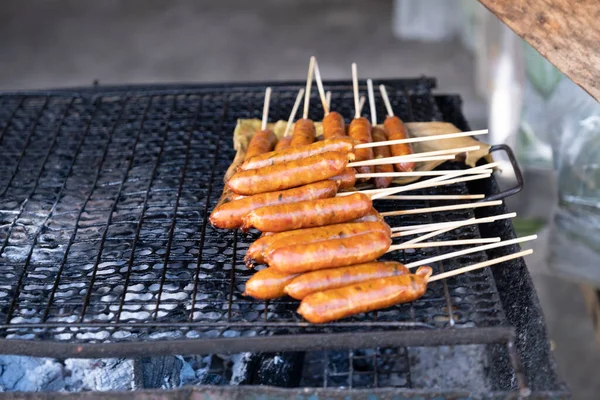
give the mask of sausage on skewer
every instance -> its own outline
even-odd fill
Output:
[[[384,126],[389,140],[399,140],[408,138],[408,133],[402,121],[397,117],[394,114],[384,85],[380,85],[379,87],[387,110],[388,116],[384,122]],[[392,156],[403,156],[413,154],[412,147],[408,144],[396,144],[390,145]],[[415,164],[414,162],[401,162],[394,165],[398,172],[409,172],[414,170]]]
[[[223,204],[214,209],[209,219],[213,226],[224,229],[235,229],[241,227],[244,217],[250,212],[261,207],[278,204],[296,203],[295,202],[334,197],[337,192],[337,185],[335,181],[326,180],[296,188],[280,191],[264,193],[246,197]]]
[[[341,173],[347,165],[347,155],[335,152],[329,152],[297,160],[273,165],[258,169],[238,171],[228,180],[227,184],[235,193],[243,195],[251,195],[261,193],[287,189],[300,186],[319,181],[328,179]]]
[[[383,222],[383,217],[373,209],[367,214],[359,219],[347,223],[337,224],[320,227],[285,231],[276,233],[266,232],[249,246],[244,259],[249,268],[253,263],[265,263],[263,255],[267,249],[271,248],[273,244],[293,236],[300,244],[300,241],[307,243],[314,241],[332,239],[351,236],[367,232],[369,227],[379,229],[380,225],[365,225],[364,222]]]
[[[279,232],[291,230],[336,224],[350,221],[365,215],[372,209],[372,201],[366,194],[356,193],[352,195],[287,204],[263,207],[252,211],[244,217],[242,229],[246,230],[253,227],[264,232]]]
[[[386,253],[391,243],[391,237],[382,231],[375,231],[344,238],[323,241],[314,243],[295,245],[277,248],[265,258],[270,267],[289,274],[300,273],[322,269],[353,265],[368,262],[376,259]]]
[[[381,146],[373,148],[375,159],[391,157],[392,155],[389,146]],[[374,177],[375,186],[378,188],[388,188],[391,184],[393,177]],[[372,131],[372,135],[373,141],[386,141],[387,139],[385,132],[381,128],[373,127]],[[375,166],[375,173],[389,173],[394,172],[394,166],[391,164],[381,164]]]
[[[244,295],[247,296],[262,300],[274,299],[285,295],[284,289],[287,284],[297,276],[283,273],[280,272],[271,268],[267,268],[257,272],[246,282]]]
[[[405,266],[400,263],[392,261],[384,261],[382,262],[371,262],[363,264],[314,271],[302,274],[294,278],[285,287],[284,292],[294,298],[300,300],[312,293],[348,286],[369,280],[393,276],[410,274],[410,272]]]
[[[312,323],[324,323],[344,318],[361,313],[389,307],[394,305],[413,301],[423,296],[427,288],[427,282],[433,270],[429,267],[420,267],[415,274],[408,274],[370,280],[339,288],[311,294],[303,299],[297,311],[308,321]]]

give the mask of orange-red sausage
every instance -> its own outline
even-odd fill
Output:
[[[227,184],[236,194],[249,195],[288,189],[328,179],[342,172],[347,164],[347,156],[342,153],[330,152],[328,153],[320,154],[302,159],[278,164],[258,169],[246,170],[236,172],[229,180]]]
[[[377,159],[391,157],[391,151],[389,146],[379,146],[373,148],[374,158]],[[372,137],[374,142],[379,142],[388,140],[386,134],[384,130],[378,127],[372,127]],[[389,187],[392,181],[393,177],[377,177],[373,179],[377,188],[385,188]],[[381,165],[376,165],[374,169],[376,173],[383,173],[394,172],[394,168],[392,164],[385,164]]]
[[[306,243],[352,236],[354,235],[368,232],[372,230],[383,230],[391,234],[389,226],[381,221],[375,221],[366,223],[354,223],[354,222],[330,225],[321,227],[293,230],[275,233],[265,233],[250,245],[244,258],[247,266],[251,266],[254,263],[265,263],[264,254],[268,249],[272,249],[274,244],[280,245],[288,239],[293,239],[297,244]]]
[[[244,217],[250,212],[261,207],[278,204],[285,204],[310,200],[334,197],[337,192],[337,183],[330,180],[326,180],[287,190],[264,193],[246,197],[223,204],[213,210],[209,220],[213,226],[224,229],[235,229],[241,227]]]
[[[354,168],[345,168],[341,173],[329,179],[335,181],[338,185],[338,189],[349,189],[354,187],[356,182],[356,173]]]
[[[274,151],[279,151],[288,148],[290,145],[292,138],[291,136],[285,136],[278,140],[276,145],[275,146]]]
[[[383,222],[384,218],[378,211],[373,208],[368,212],[368,213],[363,216],[352,221],[353,222]]]
[[[262,130],[254,134],[248,146],[244,159],[246,160],[257,155],[269,152],[273,149],[277,141],[276,135],[270,130]]]
[[[390,236],[380,230],[344,238],[329,240],[306,244],[301,244],[278,248],[264,257],[270,267],[285,273],[300,273],[322,269],[339,267],[363,263],[374,260],[381,256],[388,250],[391,243]]]
[[[286,285],[284,292],[295,299],[301,300],[309,294],[351,285],[369,280],[393,276],[410,274],[410,271],[402,264],[398,262],[389,261],[385,262],[371,262],[357,265],[313,271],[299,275]]]
[[[333,111],[335,112],[331,112],[323,118],[322,124],[323,128],[323,134],[325,139],[330,139],[340,137],[345,137],[346,135],[345,122],[343,118],[340,113]]]
[[[353,147],[353,141],[349,138],[335,138],[337,139],[328,140],[316,143],[294,147],[289,147],[283,150],[270,152],[262,154],[247,160],[239,166],[239,170],[245,170],[256,169],[286,162],[303,159],[312,156],[328,152],[333,152],[348,153],[348,160],[354,160]]]
[[[244,296],[250,296],[256,299],[266,300],[281,297],[285,295],[284,289],[287,284],[298,275],[294,275],[284,274],[271,268],[267,268],[257,272],[246,282]]]
[[[371,198],[361,193],[325,199],[320,199],[289,204],[262,207],[252,211],[244,217],[242,229],[246,230],[253,227],[264,232],[279,232],[291,230],[336,224],[350,221],[364,215],[370,211],[372,207]]]
[[[388,116],[383,123],[389,140],[396,140],[408,138],[408,133],[402,121],[398,117],[392,116]],[[396,144],[394,145],[390,145],[391,152],[393,156],[401,156],[408,155],[413,153],[412,147],[408,144]],[[409,172],[414,170],[415,164],[414,162],[401,162],[394,165],[398,172]]]
[[[372,143],[371,129],[371,125],[367,118],[354,118],[350,125],[348,135],[354,140],[356,144],[365,143]],[[355,149],[355,161],[364,161],[373,159],[373,149],[371,148]],[[372,173],[375,169],[371,166],[365,166],[361,167],[357,167],[358,173]]]
[[[303,118],[296,121],[293,131],[290,147],[295,147],[303,145],[311,144],[315,141],[316,131],[314,124],[312,120]]]
[[[348,317],[357,314],[385,308],[398,304],[413,301],[423,296],[427,288],[427,283],[432,271],[430,267],[420,267],[415,274],[402,275],[370,280],[343,287],[315,293],[309,295],[303,299],[297,312],[311,323],[325,323]]]

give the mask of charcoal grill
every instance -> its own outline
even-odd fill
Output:
[[[233,158],[232,133],[238,118],[260,118],[264,85],[236,85],[100,87],[40,92],[19,92],[0,94],[0,353],[62,358],[137,357],[152,355],[306,351],[301,387],[295,394],[343,397],[350,390],[359,393],[456,397],[472,393],[468,387],[432,389],[420,386],[411,367],[414,350],[444,346],[480,346],[491,364],[484,367],[491,395],[516,395],[561,396],[566,389],[556,374],[538,301],[522,259],[430,284],[427,294],[418,301],[324,325],[307,325],[295,312],[298,303],[287,298],[262,303],[242,296],[244,282],[253,274],[243,264],[244,252],[256,235],[214,229],[206,221],[223,188],[222,176]],[[405,121],[448,121],[467,131],[459,96],[433,96],[434,78],[379,81],[387,86],[395,113]],[[473,218],[505,212],[505,207],[486,208],[390,218],[391,226]],[[301,83],[274,83],[269,120],[286,119]],[[499,221],[492,224],[464,227],[446,234],[440,240],[486,236],[515,237],[510,221]],[[493,178],[483,181],[415,191],[422,194],[455,194],[482,193],[495,198],[501,192]],[[349,117],[353,106],[350,81],[328,82],[334,109]],[[432,265],[435,273],[516,251],[516,246],[470,255]],[[440,205],[437,201],[385,202],[378,203],[380,211]],[[437,254],[438,248],[389,254],[386,258],[409,262]],[[244,389],[247,396],[287,393],[292,389],[253,387]],[[210,393],[241,394],[238,388],[207,388],[201,389]],[[323,113],[314,93],[310,117],[317,120]],[[341,357],[343,367],[330,368],[331,362]],[[456,163],[445,163],[441,169],[462,168]],[[383,103],[378,99],[378,115],[384,115]]]

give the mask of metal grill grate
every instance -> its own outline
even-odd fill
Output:
[[[244,267],[242,257],[254,237],[215,229],[205,222],[222,189],[222,176],[234,155],[230,138],[237,119],[259,117],[263,98],[262,87],[255,90],[220,90],[182,94],[141,93],[120,95],[87,96],[83,95],[7,96],[0,98],[2,114],[2,192],[0,210],[2,215],[0,305],[1,333],[6,338],[47,339],[73,342],[120,341],[171,338],[208,338],[325,331],[302,323],[295,311],[297,302],[286,299],[258,303],[241,295],[245,281],[253,274]],[[421,301],[327,325],[326,331],[388,329],[399,326],[437,328],[455,324],[467,327],[497,326],[504,320],[503,311],[489,271],[485,270],[455,278],[449,283],[435,282]],[[391,86],[391,96],[395,112],[406,121],[426,121],[442,119],[434,99],[427,90],[407,93],[402,86]],[[471,210],[388,219],[392,226],[474,217]],[[271,120],[285,119],[292,105],[296,90],[276,87],[272,100]],[[347,86],[334,87],[333,106],[345,115],[351,115],[352,100]],[[408,262],[435,254],[438,250],[420,250],[389,254],[387,258]],[[482,253],[434,266],[435,272],[486,259]],[[380,202],[379,210],[432,206],[436,203],[417,201],[408,203]],[[477,227],[466,227],[445,235],[439,239],[479,237]],[[426,191],[430,193],[469,193],[466,184]],[[321,113],[315,96],[311,117],[317,119]]]
[[[263,303],[240,296],[245,282],[252,274],[243,266],[243,253],[255,236],[213,229],[206,221],[223,188],[222,177],[234,155],[231,138],[237,119],[260,117],[264,85],[220,86],[174,88],[109,88],[99,91],[17,93],[0,95],[0,311],[0,353],[92,357],[112,356],[133,357],[151,354],[199,354],[250,351],[312,351],[306,352],[301,387],[427,387],[414,373],[414,346],[467,345],[485,348],[486,361],[496,365],[491,390],[526,388],[515,346],[520,349],[530,387],[545,390],[555,385],[555,374],[547,351],[543,321],[522,261],[496,272],[487,268],[433,284],[419,301],[325,325],[307,325],[294,313],[298,303],[287,298]],[[396,113],[406,121],[448,120],[467,130],[457,96],[431,96],[432,79],[386,81]],[[270,119],[286,119],[300,84],[275,84]],[[389,218],[392,226],[471,218],[472,211],[452,212]],[[493,179],[468,185],[456,185],[415,192],[440,194],[497,193]],[[349,82],[335,82],[328,85],[333,91],[332,106],[346,116],[353,115]],[[433,265],[435,272],[485,260],[489,254],[481,253]],[[386,258],[408,262],[437,254],[437,249],[390,253]],[[442,202],[384,202],[377,203],[380,210],[434,206]],[[512,237],[510,221],[483,226],[486,236]],[[480,237],[478,227],[465,227],[442,236],[440,240]],[[477,209],[477,217],[504,212],[502,208]],[[224,363],[212,372],[227,379],[231,371]],[[315,94],[310,118],[322,116]],[[508,248],[490,252],[491,258],[515,249]],[[448,163],[441,168],[461,168]],[[378,114],[385,114],[380,100]]]

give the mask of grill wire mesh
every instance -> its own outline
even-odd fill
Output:
[[[295,312],[298,303],[287,298],[262,303],[242,296],[244,282],[253,274],[242,264],[245,251],[256,235],[214,229],[206,220],[223,188],[222,177],[234,155],[231,136],[238,118],[259,118],[263,100],[263,87],[236,89],[217,88],[175,93],[159,91],[94,95],[61,93],[0,96],[0,337],[89,343],[152,340],[171,338],[209,338],[301,333],[381,330],[417,326],[433,328],[502,326],[505,318],[490,270],[481,270],[430,285],[426,295],[418,301],[323,326],[306,326]],[[430,121],[443,119],[429,90],[406,90],[406,86],[390,84],[388,88],[395,112],[405,121]],[[391,226],[395,226],[473,218],[472,210],[388,218]],[[296,94],[297,87],[274,87],[269,120],[286,119]],[[350,117],[353,103],[348,85],[329,86],[333,91],[332,108]],[[433,264],[434,273],[485,260],[485,252]],[[442,205],[442,201],[377,202],[379,211]],[[385,258],[408,262],[438,254],[437,248],[390,253]],[[440,236],[439,240],[480,237],[476,227],[465,227]],[[413,193],[468,194],[467,185],[457,184]],[[318,119],[323,113],[313,93],[310,118]],[[380,98],[376,99],[380,120],[385,114]],[[461,168],[449,162],[441,168]]]

